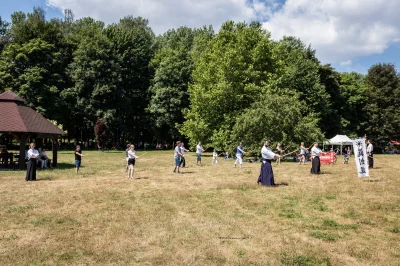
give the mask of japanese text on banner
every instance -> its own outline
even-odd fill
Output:
[[[357,169],[359,179],[360,178],[369,176],[369,171],[367,163],[368,159],[367,157],[365,140],[363,139],[356,139],[354,140],[353,141],[353,147]]]

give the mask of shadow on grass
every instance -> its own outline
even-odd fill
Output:
[[[321,171],[320,175],[328,175],[333,174],[331,172],[323,171]]]
[[[57,163],[57,166],[52,169],[58,169],[62,170],[67,169],[71,169],[75,168],[75,164],[71,163]],[[80,168],[84,168],[82,165]]]
[[[368,180],[363,180],[363,182],[384,182],[384,180],[376,180],[366,179]]]
[[[289,184],[284,182],[280,182],[282,183],[276,183],[275,185],[276,187],[285,186],[289,186]]]
[[[50,181],[54,180],[50,177],[46,177],[42,178],[37,178],[36,181]]]

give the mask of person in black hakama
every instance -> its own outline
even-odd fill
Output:
[[[36,179],[36,172],[37,158],[39,157],[39,153],[38,150],[35,149],[35,144],[33,143],[31,143],[29,147],[30,147],[27,154],[28,154],[28,159],[26,177],[26,181],[35,181]]]
[[[311,149],[312,163],[312,167],[310,171],[311,174],[319,174],[321,173],[320,168],[320,158],[319,158],[321,151],[322,150],[318,148],[318,143],[314,143],[314,147]]]
[[[260,173],[257,183],[264,186],[275,186],[274,177],[274,176],[271,163],[272,161],[275,157],[279,157],[277,154],[273,153],[271,149],[270,150],[268,141],[264,141],[264,145],[262,149],[261,148],[262,161]]]
[[[369,168],[373,168],[374,166],[373,150],[373,146],[370,139],[369,141],[368,139],[367,144],[368,144],[367,148],[368,164]]]

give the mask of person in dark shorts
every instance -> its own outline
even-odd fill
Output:
[[[76,174],[78,174],[80,166],[81,166],[81,161],[83,156],[84,157],[80,148],[80,145],[78,145],[76,146],[75,155],[75,164]]]
[[[129,180],[131,178],[133,181],[134,177],[134,167],[136,159],[139,158],[136,154],[135,147],[134,145],[130,145],[128,153],[128,178]]]

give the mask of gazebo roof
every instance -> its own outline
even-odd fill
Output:
[[[6,91],[0,95],[0,132],[6,132],[13,133],[11,132],[24,133],[36,133],[54,135],[61,135],[65,134],[64,132],[40,114],[30,107],[26,106],[26,101],[11,91]]]

